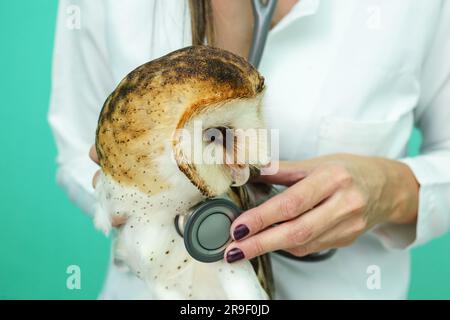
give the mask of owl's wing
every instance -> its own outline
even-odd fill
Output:
[[[270,258],[269,254],[265,254],[250,260],[254,270],[261,285],[268,295],[269,299],[273,299],[274,295],[275,289],[273,278],[272,267]]]
[[[269,299],[273,299],[275,288],[273,279],[273,275],[271,262],[269,254],[265,254],[250,260],[254,270],[261,285],[268,295]],[[240,206],[243,210],[247,210],[255,206],[254,200],[249,191],[250,185],[247,184],[242,186],[232,188],[234,195],[234,199]]]

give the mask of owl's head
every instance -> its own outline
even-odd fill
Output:
[[[243,59],[227,51],[205,46],[193,46],[178,50],[141,66],[130,73],[106,100],[99,119],[96,144],[100,162],[103,171],[121,184],[131,185],[149,194],[154,194],[171,187],[170,182],[163,178],[164,162],[172,159],[160,160],[168,151],[179,170],[206,196],[211,197],[227,192],[230,186],[243,184],[247,181],[251,169],[267,164],[267,139],[263,117],[261,100],[264,90],[264,79],[252,66]]]

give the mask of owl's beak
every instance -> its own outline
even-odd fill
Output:
[[[254,179],[258,178],[261,174],[261,168],[252,164],[248,165],[243,168],[239,168],[239,165],[234,165],[230,166],[231,168],[231,174],[233,179],[233,183],[230,185],[233,187],[237,187],[241,186]]]
[[[233,181],[231,185],[233,187],[238,187],[244,185],[249,180],[250,176],[250,170],[249,165],[230,164],[232,165],[228,165],[230,169],[231,176]]]

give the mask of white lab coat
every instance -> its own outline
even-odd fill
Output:
[[[420,184],[418,225],[381,225],[358,239],[352,246],[340,249],[332,259],[318,263],[300,263],[273,254],[273,265],[278,298],[304,299],[317,298],[371,298],[399,299],[407,297],[410,269],[410,248],[443,234],[450,227],[450,0],[349,0],[331,1],[301,0],[281,22],[270,32],[260,69],[266,80],[265,112],[270,126],[280,130],[280,159],[304,159],[330,153],[346,152],[400,159],[410,166]],[[88,157],[88,151],[93,142],[98,114],[106,97],[126,74],[139,65],[190,43],[189,9],[184,0],[151,0],[108,1],[104,0],[60,0],[54,57],[51,104],[49,119],[59,150],[57,180],[75,202],[88,213],[92,213],[94,201],[91,180],[97,167]],[[111,264],[101,298],[149,298],[144,285],[132,275]],[[420,156],[406,158],[407,141],[415,124],[423,131],[423,143]],[[72,30],[66,26],[74,11],[70,5],[76,5],[81,15],[81,28]]]

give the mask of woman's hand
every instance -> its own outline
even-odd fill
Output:
[[[111,223],[113,227],[118,227],[125,223],[127,220],[127,216],[125,215],[111,215]],[[89,157],[97,164],[99,164],[99,161],[95,146],[93,144],[90,149],[89,153]],[[100,170],[97,170],[94,175],[92,180],[92,184],[94,188],[95,189],[99,175],[100,175]]]
[[[89,151],[89,156],[93,162],[94,160],[94,162],[99,165],[99,161],[95,146],[93,145],[92,145]],[[92,181],[92,185],[95,190],[96,185],[100,172],[100,170],[97,170],[94,175]]]
[[[345,154],[337,154],[304,161],[280,162],[280,170],[276,175],[259,176],[258,181],[289,186],[286,190],[257,207],[249,210],[236,219],[231,226],[232,235],[235,240],[227,249],[225,255],[227,262],[233,262],[244,258],[249,259],[262,254],[280,249],[285,250],[296,256],[303,256],[316,252],[332,248],[348,246],[363,233],[378,224],[388,222],[399,224],[415,223],[417,215],[419,186],[412,172],[407,165],[394,160]]]

